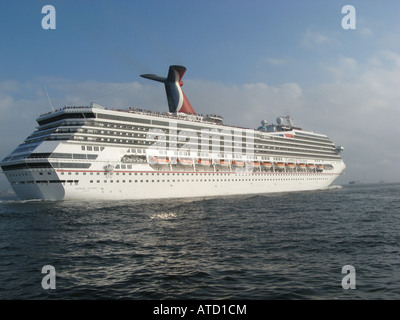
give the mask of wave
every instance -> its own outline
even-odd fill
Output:
[[[0,200],[0,204],[19,204],[28,203],[43,202],[47,202],[52,200],[35,199],[30,199],[26,200],[14,199],[6,200],[2,199],[4,200]]]
[[[341,189],[344,187],[341,185],[332,185],[325,188],[327,190],[332,190]]]
[[[178,216],[177,215],[176,213],[158,213],[160,214],[155,214],[151,216],[150,217],[151,220],[155,219],[158,220],[165,220],[174,219]]]

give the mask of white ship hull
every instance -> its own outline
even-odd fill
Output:
[[[113,200],[122,199],[147,199],[170,198],[202,197],[247,194],[255,194],[312,190],[325,189],[336,179],[337,174],[283,173],[210,173],[204,173],[191,175],[192,173],[171,172],[163,174],[155,172],[131,172],[131,174],[143,174],[132,179],[114,180],[115,176],[107,177],[108,183],[92,183],[89,176],[84,178],[80,177],[79,182],[52,183],[48,182],[25,184],[13,184],[12,188],[20,199],[38,199],[55,200],[84,199],[88,200],[95,199]]]
[[[144,164],[131,164],[129,169],[122,169],[104,170],[108,167],[115,168],[122,164],[118,161],[125,148],[106,147],[92,163],[90,170],[74,169],[39,168],[12,170],[4,172],[18,198],[23,199],[65,200],[74,199],[83,199],[87,200],[96,199],[112,200],[125,199],[150,199],[173,198],[202,197],[299,191],[325,189],[341,174],[345,167],[343,161],[326,161],[336,168],[330,172],[295,172],[291,170],[286,172],[278,172],[264,171],[260,168],[248,167],[236,168],[232,165],[228,167],[222,167],[215,165],[197,167],[195,171],[177,164],[172,166],[163,166]],[[81,145],[74,143],[62,143],[44,142],[39,147],[41,152],[74,153],[81,149]]]

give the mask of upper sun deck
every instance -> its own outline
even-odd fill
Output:
[[[253,130],[256,138],[262,138],[275,137],[275,139],[292,138],[300,133],[309,135],[315,138],[330,139],[325,135],[316,133],[296,127],[289,121],[285,124],[280,116],[277,120],[278,124],[267,125],[266,121],[262,121],[262,126],[254,129],[232,125],[223,124],[221,116],[208,114],[204,116],[201,114],[194,114],[163,112],[154,111],[131,107],[126,109],[106,108],[96,103],[91,103],[90,106],[68,106],[52,111],[40,115],[36,120],[40,126],[44,129],[55,122],[65,119],[79,119],[83,120],[88,119],[94,119],[112,121],[124,121],[132,122],[140,120],[143,124],[148,123],[155,123],[154,118],[165,120],[171,120],[175,121],[180,120],[186,123],[193,123],[193,125],[184,125],[187,128],[201,129],[202,126],[196,126],[195,123],[206,125],[220,126],[225,128],[229,128],[245,130]],[[284,118],[288,120],[292,120],[288,117]],[[292,135],[285,134],[292,133]]]
[[[131,107],[124,109],[107,108],[92,102],[90,106],[66,106],[62,108],[42,114],[40,114],[36,120],[39,124],[39,125],[54,121],[54,119],[62,115],[66,117],[79,118],[96,118],[95,113],[99,112],[100,110],[104,112],[118,112],[138,115],[142,115],[154,117],[167,118],[175,120],[187,120],[202,123],[202,122],[209,123],[223,124],[222,116],[212,114],[208,114],[204,116],[201,114],[189,114],[178,112],[174,113],[168,112],[160,112]],[[73,113],[76,116],[72,116]]]

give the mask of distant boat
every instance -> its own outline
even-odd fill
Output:
[[[361,182],[357,180],[358,181],[350,181],[349,184],[351,185],[358,184]]]

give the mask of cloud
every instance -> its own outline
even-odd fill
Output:
[[[360,70],[358,68],[358,63],[356,59],[349,57],[340,56],[336,61],[328,63],[329,62],[320,62],[319,65],[320,68],[326,71],[326,73],[333,78],[335,82],[340,82],[344,81],[346,82],[351,81],[351,78],[358,75]]]
[[[269,57],[268,59],[267,57],[267,62],[272,65],[281,65],[286,64],[286,60],[282,59],[274,58]]]
[[[310,118],[306,120],[308,126],[324,132],[346,147],[344,158],[348,160],[348,168],[347,172],[359,180],[369,179],[369,181],[390,180],[400,180],[400,173],[396,163],[400,156],[400,143],[397,138],[400,133],[398,122],[400,118],[400,108],[397,107],[400,100],[400,66],[398,62],[399,55],[392,52],[380,52],[372,58],[377,62],[372,68],[368,63],[364,65],[354,59],[340,57],[334,67],[336,76],[335,80],[329,83],[323,83],[316,87],[305,92],[305,100],[309,105],[307,112]],[[382,163],[387,163],[383,167]]]
[[[319,46],[334,43],[336,43],[336,39],[332,36],[328,36],[318,31],[313,31],[309,29],[303,34],[301,38],[301,42],[300,43],[302,47],[310,49]]]
[[[303,91],[297,83],[287,83],[280,86],[272,86],[262,82],[245,84],[238,86],[228,86],[223,84],[200,80],[187,80],[186,83],[188,88],[184,90],[195,110],[201,113],[216,113],[222,115],[227,123],[234,124],[239,126],[258,127],[261,120],[272,116],[271,120],[276,118],[285,110],[292,109],[298,105]]]
[[[376,29],[379,23],[377,20],[366,16],[367,15],[358,15],[356,21],[356,30],[357,30],[356,34],[360,35],[362,38],[366,38],[367,39],[373,36],[374,35],[373,28]]]
[[[370,28],[366,27],[360,27],[362,28],[357,28],[360,35],[367,38],[371,37],[373,35],[373,31]]]
[[[13,105],[14,101],[13,97],[8,95],[2,94],[0,94],[0,112],[2,113],[8,109]]]

